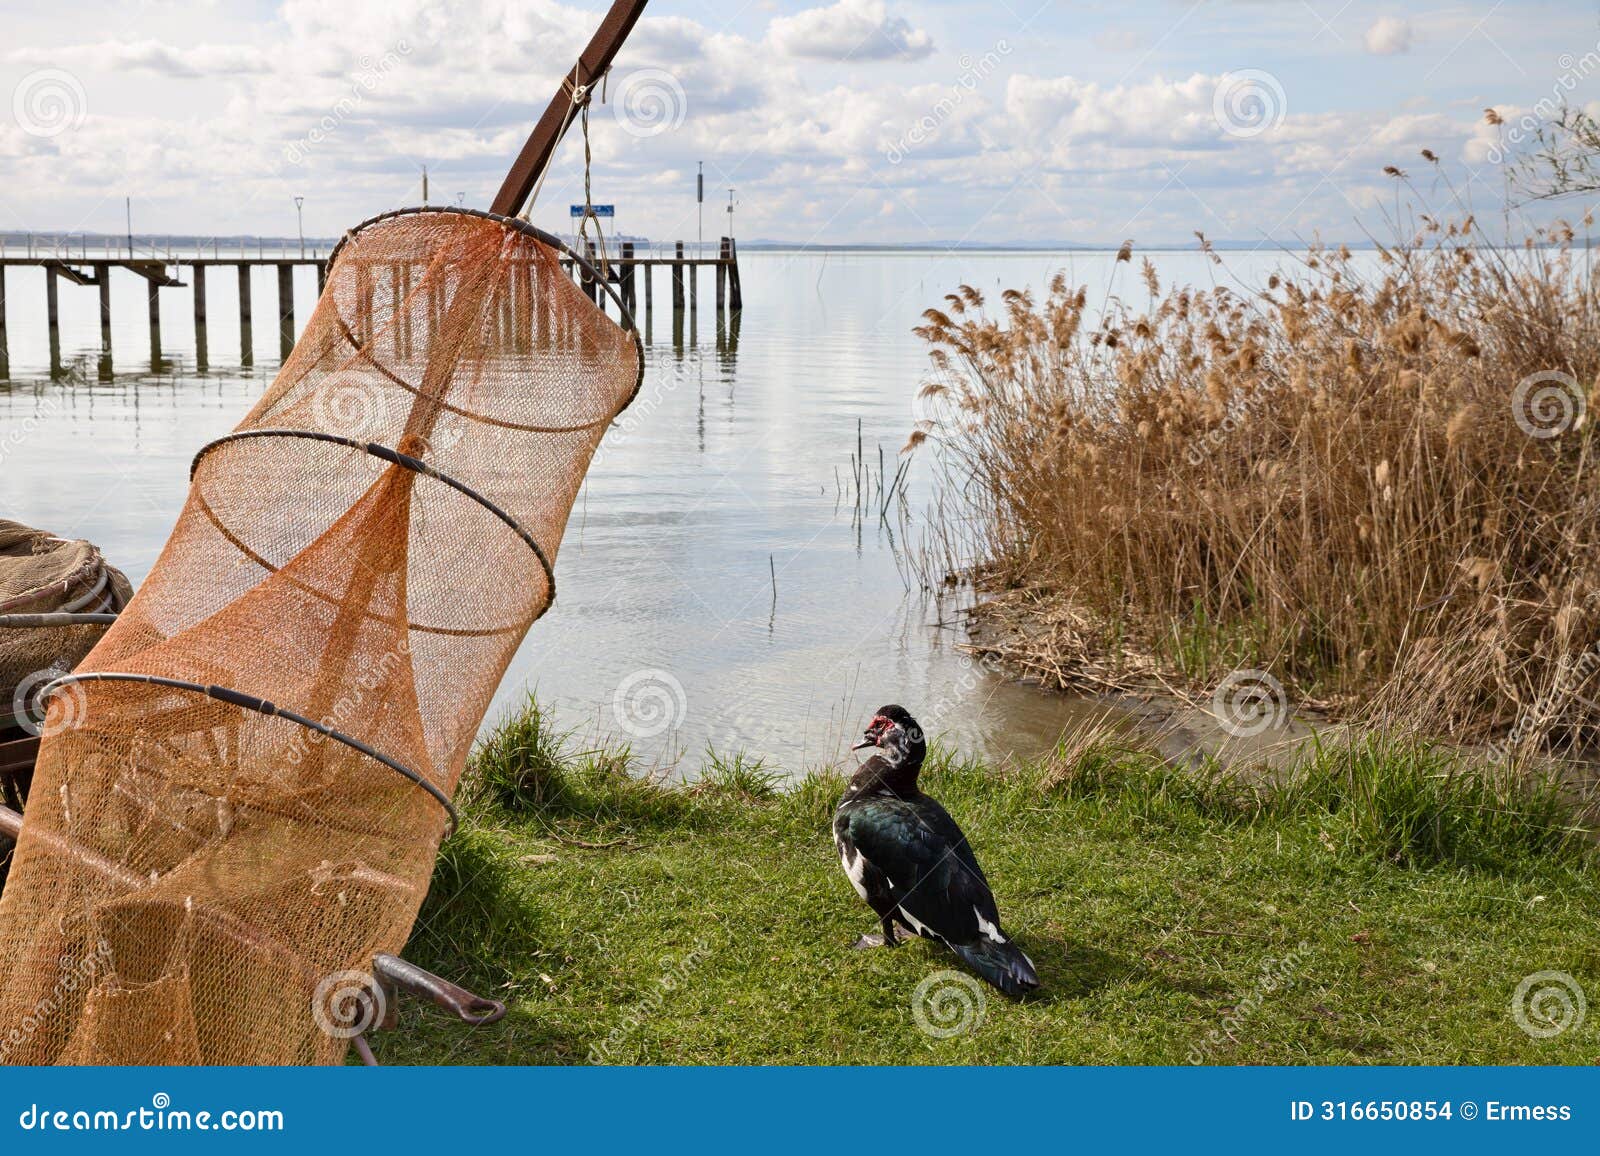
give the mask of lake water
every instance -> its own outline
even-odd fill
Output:
[[[964,281],[992,295],[1007,287],[1043,287],[1057,270],[1100,290],[1114,267],[1110,253],[758,253],[741,254],[745,306],[738,328],[719,347],[709,271],[702,271],[698,324],[674,340],[667,275],[657,271],[645,384],[624,426],[609,434],[572,516],[557,564],[558,599],[527,638],[501,688],[488,723],[533,692],[582,735],[626,739],[649,762],[696,774],[708,743],[726,755],[742,749],[786,775],[843,759],[874,707],[893,700],[930,719],[959,746],[994,756],[1037,753],[1095,706],[993,677],[965,660],[957,601],[934,601],[914,587],[899,518],[853,517],[849,480],[858,432],[875,471],[880,447],[890,474],[913,423],[912,401],[927,364],[924,346],[911,332],[925,309]],[[142,281],[127,273],[113,281],[113,374],[100,381],[96,290],[61,282],[61,356],[68,376],[51,380],[42,272],[11,269],[6,277],[11,380],[0,382],[0,515],[94,542],[137,583],[148,572],[182,505],[191,455],[239,422],[277,369],[276,286],[270,270],[256,273],[252,366],[242,357],[233,271],[209,278],[208,365],[197,366],[189,290],[163,292],[161,360],[152,361]],[[1164,281],[1210,282],[1213,270],[1199,253],[1153,254]],[[912,539],[930,493],[932,464],[923,450],[908,467]],[[315,303],[314,275],[298,273],[296,317],[303,323]],[[1229,260],[1236,273],[1263,272],[1275,257]],[[1128,295],[1143,294],[1125,265],[1117,272]]]

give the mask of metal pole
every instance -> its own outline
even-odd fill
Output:
[[[703,246],[703,215],[704,193],[703,161],[698,162],[699,168],[697,175],[697,212],[698,216],[697,233],[697,245]]]
[[[127,242],[129,259],[132,260],[134,256],[134,249],[131,222],[131,197],[125,197],[125,204],[127,227]]]
[[[299,238],[300,259],[305,260],[305,244],[303,228],[303,215],[302,208],[305,197],[296,195],[294,199],[297,211],[297,227]]]

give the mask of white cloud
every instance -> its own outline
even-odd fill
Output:
[[[1407,53],[1413,45],[1414,33],[1409,20],[1391,16],[1384,16],[1376,21],[1365,33],[1365,44],[1367,51],[1375,55],[1385,56]]]
[[[267,72],[274,64],[265,53],[253,46],[204,44],[181,48],[148,39],[139,41],[107,41],[66,46],[54,49],[25,48],[11,51],[5,59],[14,63],[50,67],[66,62],[91,70],[141,72],[183,79],[193,79],[209,75],[223,76]]]
[[[940,51],[881,3],[846,2],[727,29],[680,15],[646,16],[628,42],[591,117],[594,197],[618,205],[617,227],[661,239],[695,235],[695,163],[706,162],[708,234],[728,185],[737,186],[741,235],[807,241],[973,239],[1178,240],[1197,227],[1218,238],[1322,231],[1345,235],[1376,189],[1393,191],[1381,167],[1413,165],[1422,146],[1445,158],[1454,182],[1472,165],[1495,185],[1480,108],[1506,99],[1492,93],[1458,106],[1431,98],[1403,110],[1339,96],[1381,68],[1363,54],[1338,53],[1339,83],[1298,74],[1278,61],[1228,49],[1162,74],[1152,65],[1118,81],[1128,61],[1083,60],[1066,76],[1056,45],[1038,46],[989,21]],[[333,236],[353,222],[419,200],[421,164],[429,165],[433,199],[484,206],[599,16],[599,0],[581,8],[552,0],[286,0],[260,20],[225,13],[201,28],[149,26],[132,45],[66,16],[27,50],[0,49],[0,164],[8,178],[0,209],[11,228],[115,228],[123,190],[134,195],[138,228],[294,232],[293,195],[305,195],[307,233]],[[68,70],[86,92],[83,123],[54,137],[29,134],[9,115],[6,98],[35,70]],[[1275,70],[1287,97],[1262,86],[1267,128],[1246,136],[1218,122],[1221,75],[1247,63]],[[630,134],[617,118],[631,76],[667,72],[666,131]],[[582,151],[576,128],[553,168],[535,217],[546,227],[565,228],[565,205],[582,197]],[[840,29],[865,12],[863,53],[922,54],[916,69],[816,68],[816,53],[857,48]]]
[[[779,49],[793,56],[835,60],[916,60],[928,56],[934,48],[929,33],[912,27],[904,18],[890,15],[883,0],[839,0],[830,7],[807,9],[791,17],[774,18],[770,28],[771,39]]]

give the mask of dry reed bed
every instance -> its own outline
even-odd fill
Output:
[[[1045,299],[1007,290],[996,312],[968,285],[924,316],[934,364],[912,446],[934,433],[947,476],[945,544],[963,540],[986,586],[1053,623],[1012,637],[1043,639],[1032,668],[1065,670],[1091,655],[1098,667],[1159,665],[1164,676],[1199,690],[1242,667],[1265,669],[1299,696],[1386,708],[1437,733],[1534,745],[1591,740],[1600,721],[1600,521],[1593,465],[1600,322],[1585,246],[1562,224],[1517,249],[1495,248],[1470,217],[1447,224],[1424,216],[1406,242],[1362,255],[1317,247],[1258,289],[1231,283],[1219,257],[1212,286],[1162,288],[1147,259],[1140,285],[1116,281],[1093,312],[1087,290],[1055,278]],[[1131,281],[1131,247],[1123,247],[1116,268]]]

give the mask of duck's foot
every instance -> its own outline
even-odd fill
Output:
[[[852,945],[853,949],[861,950],[886,946],[886,939],[881,933],[872,933],[860,936],[856,942]]]

